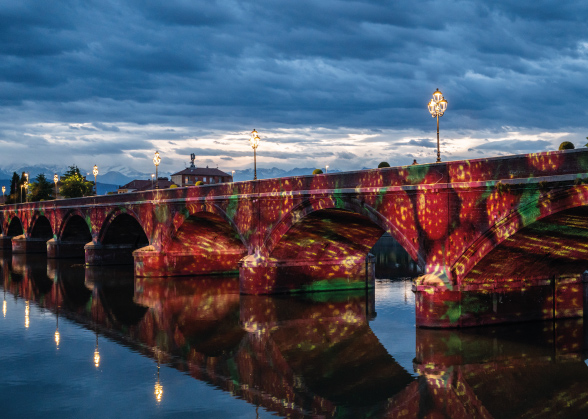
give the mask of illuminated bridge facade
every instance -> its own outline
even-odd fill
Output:
[[[584,307],[583,274],[588,268],[588,149],[583,149],[494,158],[233,183],[1,206],[1,247],[15,253],[46,252],[49,258],[84,256],[87,265],[133,264],[137,277],[223,274],[238,271],[242,294],[262,294],[371,287],[374,283],[374,262],[369,250],[385,231],[397,240],[425,273],[412,288],[417,294],[417,325],[435,327],[453,327],[557,317],[581,316]]]

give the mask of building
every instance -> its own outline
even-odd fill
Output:
[[[224,172],[216,168],[197,168],[194,163],[195,155],[191,153],[191,162],[190,167],[171,175],[171,178],[174,183],[180,186],[194,186],[196,182],[201,181],[205,184],[213,184],[230,182],[233,180],[231,175]]]
[[[151,190],[156,188],[156,180],[134,180],[120,187],[116,190],[118,194],[131,192]],[[172,187],[173,185],[177,186],[171,181],[169,181],[167,177],[159,177],[158,186],[159,189],[166,189]]]

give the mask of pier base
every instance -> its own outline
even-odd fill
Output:
[[[182,276],[226,274],[237,273],[239,260],[243,257],[243,251],[239,250],[224,250],[222,254],[212,253],[199,253],[197,248],[195,253],[187,252],[157,252],[153,246],[147,246],[133,251],[135,271],[135,275],[139,277],[163,277]]]
[[[23,235],[19,235],[12,238],[12,251],[14,254],[27,253],[46,253],[47,249],[47,239],[27,238]]]
[[[354,257],[340,258],[311,262],[290,260],[282,261],[250,255],[242,259],[239,264],[240,289],[242,294],[276,294],[290,292],[306,292],[372,288],[375,284],[375,257],[369,253],[367,257]]]
[[[11,251],[12,249],[12,237],[7,236],[3,235],[0,235],[0,251]]]
[[[66,242],[53,239],[47,241],[46,247],[48,259],[67,258],[83,258],[85,255],[85,251],[84,246],[87,244],[84,242]]]
[[[586,283],[581,275],[573,277],[558,277],[548,280],[522,281],[506,281],[493,284],[479,284],[457,287],[451,290],[443,284],[430,284],[418,280],[413,286],[415,297],[416,325],[420,327],[443,328],[469,327],[473,326],[539,320],[582,317],[588,296],[588,291],[585,291]]]
[[[96,243],[90,242],[84,246],[85,254],[85,262],[87,266],[125,265],[129,265],[133,264],[133,254],[134,246],[129,244],[120,244],[104,245],[100,243]]]

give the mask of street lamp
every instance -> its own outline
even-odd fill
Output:
[[[24,185],[25,191],[25,202],[28,202],[28,189],[29,185],[28,181],[29,180],[25,181]],[[28,180],[28,175],[27,178]]]
[[[156,169],[156,189],[158,189],[159,188],[158,183],[158,167],[161,161],[161,159],[158,151],[156,151],[154,156],[153,161],[155,165]]]
[[[256,130],[255,129],[251,132],[249,141],[254,151],[254,180],[257,180],[256,167],[256,149],[258,148],[260,139]]]
[[[439,129],[439,117],[443,116],[447,108],[447,102],[444,98],[441,92],[437,89],[433,94],[433,98],[428,105],[428,109],[432,116],[437,118],[437,163],[441,162],[440,155]]]
[[[326,165],[325,169],[325,173],[329,173],[328,172],[329,165]]]
[[[23,190],[24,184],[22,184],[20,185],[21,191],[21,203],[23,203]]]
[[[57,174],[54,174],[54,178],[53,178],[55,185],[55,199],[57,199],[57,195],[58,193],[57,189],[57,185],[59,178]]]
[[[232,181],[234,184],[234,176],[235,170],[232,170]]]
[[[97,165],[94,165],[93,169],[93,173],[95,180],[95,193],[97,196],[97,184],[96,179],[99,172]]]
[[[6,188],[7,187],[3,186],[2,187],[3,199],[4,197],[4,196]]]

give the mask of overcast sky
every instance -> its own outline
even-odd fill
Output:
[[[193,151],[198,166],[212,165],[227,171],[251,167],[253,158],[247,135],[254,128],[259,132],[258,167],[325,167],[346,170],[374,167],[383,159],[395,165],[436,160],[436,123],[425,107],[437,87],[449,102],[446,114],[440,119],[443,161],[556,149],[563,139],[584,147],[588,133],[588,1],[473,1],[199,0],[35,0],[0,0],[0,166],[7,168],[41,164],[63,166],[114,168],[128,166],[143,173],[153,171],[152,155],[156,149],[161,152],[163,173],[183,169]]]

